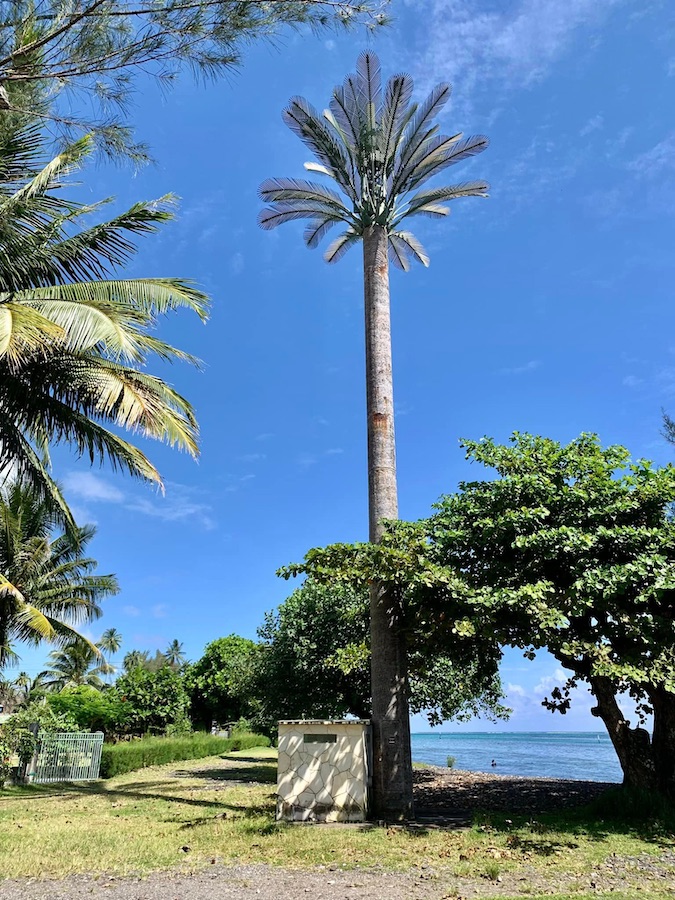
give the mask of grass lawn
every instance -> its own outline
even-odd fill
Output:
[[[638,897],[655,898],[675,898],[675,836],[659,826],[630,826],[599,820],[579,812],[540,816],[536,819],[477,816],[472,828],[459,830],[282,825],[274,822],[275,751],[263,747],[214,758],[175,763],[80,786],[37,786],[10,788],[0,793],[0,874],[4,877],[36,876],[57,877],[73,873],[136,873],[175,867],[191,868],[210,864],[262,862],[289,867],[324,866],[331,868],[380,867],[391,869],[428,868],[431,877],[452,876],[498,885],[502,895],[535,896],[559,893],[559,897],[598,896],[613,887],[612,898]]]

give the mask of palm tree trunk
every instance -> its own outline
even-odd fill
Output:
[[[373,736],[373,814],[376,819],[398,820],[412,817],[412,771],[407,683],[407,657],[400,599],[391,590],[375,583],[370,592],[372,718]],[[369,533],[371,542],[378,542],[383,534],[381,519],[396,519],[398,515],[394,421],[388,255],[387,231],[381,226],[371,226],[363,234],[368,442]]]

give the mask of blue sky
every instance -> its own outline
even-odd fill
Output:
[[[57,471],[81,520],[95,521],[100,529],[92,549],[103,571],[116,571],[123,589],[90,633],[115,625],[124,635],[124,649],[162,647],[177,636],[194,660],[209,640],[233,632],[253,638],[264,613],[285,599],[290,585],[274,577],[277,567],[302,557],[310,546],[367,538],[364,358],[360,256],[357,249],[332,268],[301,242],[301,223],[267,234],[256,226],[258,184],[269,175],[301,176],[309,153],[280,120],[287,99],[301,93],[320,109],[366,45],[378,50],[385,74],[406,70],[415,78],[418,97],[440,80],[453,82],[453,101],[442,115],[443,128],[489,134],[490,150],[452,173],[454,181],[485,177],[492,183],[491,199],[457,201],[447,222],[418,221],[416,232],[431,253],[431,268],[392,273],[393,333],[401,517],[424,517],[433,501],[470,473],[457,440],[527,430],[565,441],[586,430],[628,446],[634,454],[666,463],[675,453],[660,437],[660,409],[675,411],[675,341],[673,323],[675,172],[675,22],[666,0],[393,0],[394,25],[371,40],[365,33],[286,36],[275,48],[256,44],[247,51],[244,69],[216,85],[200,87],[184,77],[167,96],[149,81],[141,83],[133,114],[139,137],[150,142],[157,164],[134,174],[127,169],[93,164],[82,178],[85,199],[115,194],[120,207],[175,191],[182,199],[177,222],[143,243],[131,274],[192,277],[214,297],[209,325],[179,314],[162,326],[162,335],[204,359],[203,372],[175,366],[166,376],[195,403],[202,429],[202,457],[198,464],[161,446],[147,448],[168,483],[165,497],[105,469],[95,470],[60,452]],[[540,707],[540,698],[561,676],[555,661],[543,654],[533,664],[510,652],[502,669],[514,715],[507,728],[599,730],[583,696],[571,715],[554,718]],[[22,668],[38,672],[46,654],[24,652]]]

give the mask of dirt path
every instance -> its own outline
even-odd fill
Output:
[[[654,857],[615,859],[587,877],[560,875],[547,878],[540,872],[521,870],[517,873],[507,873],[498,881],[483,879],[461,879],[433,869],[417,869],[404,874],[372,870],[333,871],[327,868],[291,871],[262,865],[212,868],[194,873],[160,873],[141,878],[74,876],[58,881],[42,881],[20,880],[0,883],[0,899],[5,900],[68,900],[73,897],[91,900],[233,900],[238,897],[254,900],[305,900],[310,897],[325,900],[465,900],[520,895],[541,896],[549,893],[618,891],[624,896],[639,898],[649,892],[675,892],[675,854],[657,861]]]

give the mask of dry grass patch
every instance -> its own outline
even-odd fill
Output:
[[[16,787],[0,794],[0,870],[4,877],[37,876],[59,877],[74,873],[135,873],[177,867],[197,868],[212,863],[265,863],[287,867],[370,868],[409,869],[425,866],[436,872],[490,881],[527,872],[527,882],[550,881],[551,888],[579,877],[578,890],[588,889],[590,875],[610,859],[630,861],[623,867],[631,876],[625,887],[632,887],[633,874],[645,891],[675,886],[675,840],[663,830],[637,830],[572,815],[541,817],[541,821],[509,820],[504,817],[479,817],[472,828],[457,830],[284,825],[274,822],[276,764],[273,750],[256,748],[217,758],[154,767],[89,785]],[[661,871],[672,857],[672,879],[665,881]],[[525,882],[518,893],[528,893]],[[615,896],[621,896],[619,880]]]

